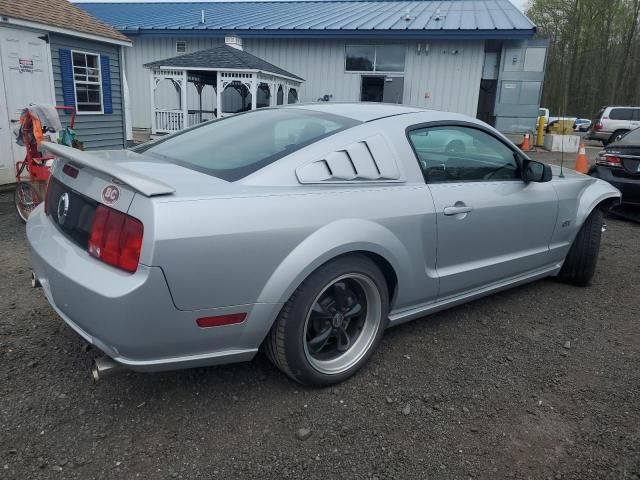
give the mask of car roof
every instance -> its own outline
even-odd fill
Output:
[[[430,110],[396,104],[374,103],[354,103],[321,102],[317,103],[306,103],[287,106],[283,108],[297,108],[338,115],[356,120],[362,122],[367,122],[391,116],[400,115],[411,113],[419,113],[430,112]]]

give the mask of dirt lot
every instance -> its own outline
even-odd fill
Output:
[[[82,341],[53,312],[40,291],[29,288],[24,228],[14,217],[10,194],[0,194],[0,479],[80,478],[205,479],[261,478],[436,479],[639,479],[640,471],[640,225],[610,218],[593,287],[577,288],[546,280],[489,297],[388,331],[373,359],[356,377],[338,387],[321,390],[304,389],[283,377],[261,354],[252,363],[160,374],[122,374],[92,385],[87,366],[100,352],[84,350]],[[307,440],[298,439],[298,429],[311,429]]]

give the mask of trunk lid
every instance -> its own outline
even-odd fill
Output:
[[[146,241],[151,238],[154,227],[154,216],[152,204],[155,199],[174,199],[223,193],[232,187],[230,183],[214,177],[145,155],[125,150],[116,151],[84,152],[57,144],[43,143],[43,149],[53,153],[57,158],[52,170],[45,201],[45,210],[52,221],[66,237],[83,249],[87,248],[97,208],[102,204],[127,215],[135,197],[149,205],[143,218],[138,218],[144,225]]]
[[[606,154],[614,155],[620,158],[620,163],[623,169],[616,169],[619,170],[623,170],[626,177],[640,177],[640,146],[632,145],[627,146],[618,142],[610,145],[605,149]]]

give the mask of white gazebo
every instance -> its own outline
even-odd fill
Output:
[[[303,79],[255,56],[242,50],[241,40],[236,37],[228,37],[225,45],[146,64],[151,71],[151,98],[152,134],[172,133],[208,120],[240,112],[263,107],[297,103],[300,89]]]

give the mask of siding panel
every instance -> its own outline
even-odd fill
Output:
[[[87,150],[96,149],[120,149],[126,146],[124,127],[123,105],[120,72],[120,59],[118,46],[51,33],[50,40],[54,83],[57,105],[63,105],[64,101],[59,52],[60,48],[65,49],[79,50],[109,56],[111,91],[111,97],[112,113],[98,114],[82,114],[76,116],[76,124],[74,129]],[[68,123],[70,117],[61,115],[63,126]]]
[[[398,44],[406,46],[403,104],[462,113],[472,116],[476,116],[481,75],[484,58],[484,41],[429,41],[429,54],[424,54],[425,42],[375,39],[366,40],[302,39],[244,39],[245,50],[306,79],[299,91],[301,102],[314,102],[325,95],[332,95],[332,102],[355,102],[360,100],[361,74],[345,72],[344,67],[345,45],[350,44]],[[134,128],[150,128],[151,120],[150,71],[141,66],[145,63],[175,56],[175,41],[186,40],[189,52],[214,47],[223,43],[223,38],[133,37],[133,48],[125,49],[127,77],[131,93],[132,124]],[[163,86],[163,97],[167,105],[177,105],[177,94]],[[421,43],[421,55],[417,54],[417,44]],[[190,93],[189,106],[194,104]]]

